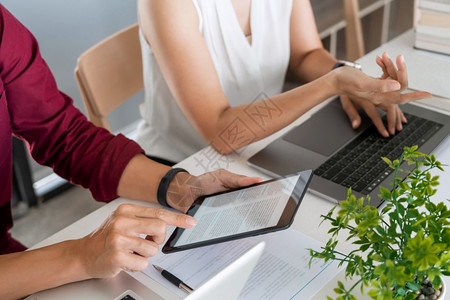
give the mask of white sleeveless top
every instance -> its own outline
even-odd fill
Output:
[[[268,97],[281,93],[290,56],[290,17],[292,6],[292,0],[253,0],[251,6],[251,21],[252,40],[250,45],[240,26],[232,4],[230,0],[193,0],[199,19],[199,29],[204,38],[219,78],[221,86],[231,106],[236,106],[249,103],[263,97]],[[139,107],[143,120],[138,127],[137,141],[145,150],[148,154],[177,162],[206,146],[205,142],[186,118],[176,102],[165,81],[151,48],[140,32],[144,72],[145,102]]]

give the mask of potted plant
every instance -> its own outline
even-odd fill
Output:
[[[359,278],[348,290],[341,281],[334,290],[339,300],[356,299],[352,294],[352,290],[359,285],[363,293],[365,287],[370,287],[367,294],[374,299],[442,299],[443,288],[441,275],[450,275],[450,211],[443,202],[436,204],[429,200],[435,194],[439,176],[432,176],[430,171],[434,169],[444,170],[433,154],[429,156],[416,151],[417,145],[410,148],[406,147],[400,159],[392,161],[386,158],[382,158],[394,171],[393,190],[382,188],[380,196],[387,204],[380,211],[374,207],[364,204],[364,198],[357,199],[348,189],[347,199],[336,206],[326,215],[322,215],[322,222],[326,221],[331,223],[331,229],[327,232],[332,235],[321,252],[310,250],[311,259],[316,258],[339,261],[341,266],[346,264],[345,274],[346,278]],[[340,231],[348,234],[347,240],[357,248],[347,254],[339,252],[337,248]],[[402,170],[402,162],[407,162],[413,169],[413,171]],[[407,172],[408,176],[405,181],[398,177],[399,172]],[[365,201],[371,202],[368,196]]]

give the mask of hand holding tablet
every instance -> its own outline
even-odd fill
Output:
[[[252,186],[201,197],[195,201],[193,206],[187,213],[197,219],[197,225],[193,228],[186,229],[176,228],[162,249],[162,253],[169,253],[198,247],[276,231],[286,229],[290,226],[311,180],[313,171],[308,170],[294,174],[262,182]]]

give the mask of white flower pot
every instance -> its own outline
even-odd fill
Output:
[[[440,296],[436,299],[440,300],[445,300],[446,298],[447,289],[446,284],[444,278],[441,277],[442,283],[442,287]]]

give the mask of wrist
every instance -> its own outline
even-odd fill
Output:
[[[345,93],[346,81],[345,76],[349,76],[349,74],[353,74],[354,71],[350,71],[350,70],[355,69],[359,71],[362,71],[362,66],[358,63],[349,61],[339,60],[333,66],[330,72],[329,73],[333,75],[334,80],[332,80],[333,86],[334,86],[335,94],[340,94]]]
[[[167,202],[167,196],[169,188],[171,184],[176,187],[181,186],[183,183],[180,176],[179,175],[177,179],[175,178],[178,173],[188,173],[185,169],[179,168],[172,168],[161,178],[157,191],[157,200],[160,205],[164,207],[171,207]]]
[[[180,211],[185,212],[190,208],[192,204],[201,194],[201,188],[200,183],[197,176],[193,176],[186,172],[178,172],[170,183],[167,190],[166,199],[168,206]]]
[[[342,68],[337,68],[339,69],[334,69],[323,76],[324,81],[325,85],[323,85],[321,85],[323,89],[324,86],[326,87],[327,94],[330,95],[326,98],[336,95],[340,94],[342,90],[341,89],[340,77],[342,76],[342,72],[340,69]]]
[[[89,242],[88,235],[84,237],[76,240],[71,240],[63,242],[66,249],[64,251],[64,255],[68,260],[67,265],[70,266],[68,269],[72,270],[72,274],[76,277],[70,281],[77,281],[89,279],[95,277],[95,274],[90,269],[96,264],[90,260],[90,255],[93,253],[86,253],[86,249],[89,249]]]

